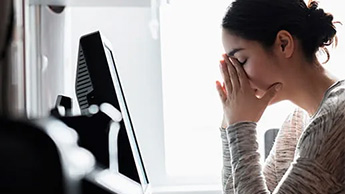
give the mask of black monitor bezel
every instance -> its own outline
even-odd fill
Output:
[[[129,111],[128,106],[123,89],[118,71],[117,70],[112,47],[110,42],[98,31],[85,35],[80,38],[80,48],[84,53],[89,73],[92,83],[92,91],[88,95],[88,99],[89,105],[93,104],[100,105],[105,102],[110,103],[122,113],[123,119],[122,121],[125,127],[128,137],[130,139],[130,145],[140,180],[140,184],[142,185],[144,192],[149,190],[150,184],[144,163],[141,153],[140,148]],[[100,93],[99,88],[104,87],[105,82],[109,88],[109,93],[104,94],[104,92]],[[107,72],[100,71],[97,66],[107,64]],[[109,51],[111,56],[107,59],[107,50]],[[138,168],[142,168],[142,173],[140,173]],[[119,102],[123,102],[122,106]],[[87,46],[87,49],[83,48]],[[100,78],[102,79],[95,79]],[[95,96],[100,95],[102,96]]]

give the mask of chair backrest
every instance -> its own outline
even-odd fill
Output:
[[[279,129],[277,128],[273,128],[268,130],[265,132],[265,140],[264,138],[265,146],[265,158],[267,158],[272,148],[276,137],[279,131]]]
[[[29,193],[42,194],[40,193],[60,194],[64,193],[64,188],[61,162],[57,147],[50,137],[42,130],[36,126],[24,121],[15,121],[7,119],[0,119],[0,193],[9,193],[13,194],[20,193]]]

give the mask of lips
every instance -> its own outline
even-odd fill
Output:
[[[256,97],[258,97],[259,91],[257,88],[252,88],[252,90],[253,90]]]
[[[251,82],[250,81],[250,85],[254,92],[256,97],[260,98],[264,95],[265,91],[262,90],[257,87]]]

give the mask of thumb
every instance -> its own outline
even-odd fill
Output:
[[[269,104],[269,103],[280,89],[282,88],[282,84],[281,83],[277,83],[277,84],[272,85],[267,91],[263,97],[260,99],[264,102],[262,103],[268,104]]]

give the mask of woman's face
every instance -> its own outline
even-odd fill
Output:
[[[247,40],[235,35],[231,34],[226,30],[223,29],[222,36],[223,45],[226,53],[230,56],[236,58],[243,67],[248,77],[251,86],[255,91],[257,97],[262,97],[269,87],[278,82],[280,82],[280,75],[281,71],[279,67],[277,57],[275,57],[274,52],[268,52],[259,42],[255,41]],[[270,102],[273,103],[279,101],[277,96]]]

